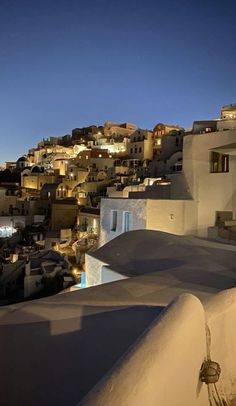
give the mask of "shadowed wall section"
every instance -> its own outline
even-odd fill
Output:
[[[205,316],[203,307],[200,301],[192,295],[184,294],[175,300],[160,317],[155,320],[152,325],[131,350],[91,392],[78,406],[135,406],[139,405],[152,406],[161,405],[165,406],[173,405],[177,406],[190,405],[209,406],[207,386],[199,382],[199,371],[206,354]]]

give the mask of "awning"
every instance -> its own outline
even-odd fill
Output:
[[[213,148],[209,149],[212,151],[213,151],[224,154],[232,155],[236,155],[236,143],[230,143],[232,144],[228,144]]]

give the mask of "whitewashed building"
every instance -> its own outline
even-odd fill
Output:
[[[151,131],[141,129],[137,129],[131,136],[130,138],[130,142],[128,145],[128,155],[129,155],[131,159],[138,159],[142,161],[147,159],[149,160],[153,159],[153,135]]]
[[[146,190],[142,193],[129,193],[128,198],[103,199],[101,205],[101,237],[100,244],[102,245],[124,232],[132,230],[143,229],[158,230],[180,235],[190,234],[207,237],[209,228],[215,225],[217,212],[232,212],[232,217],[236,216],[236,130],[226,130],[189,135],[184,137],[183,154],[183,171],[178,173],[168,174],[168,191],[164,194],[162,189],[155,189],[155,193]]]

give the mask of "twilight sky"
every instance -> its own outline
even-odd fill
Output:
[[[225,2],[214,0],[20,0],[0,0],[0,162],[16,159],[43,138],[70,133],[72,128],[93,124],[101,124],[108,120],[120,122],[128,121],[133,122],[143,128],[152,128],[158,121],[190,127],[194,119],[216,118],[221,105],[236,102],[236,26],[235,22],[236,2],[232,0]]]

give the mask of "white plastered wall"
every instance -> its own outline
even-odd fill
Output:
[[[236,142],[236,130],[225,131],[187,136],[184,138],[183,161],[183,170],[188,186],[190,194],[198,206],[198,211],[197,215],[198,219],[197,232],[198,236],[206,237],[207,233],[208,227],[213,226],[215,222],[216,211],[234,211],[234,216],[236,212],[236,156],[230,156],[229,169],[229,173],[210,173],[210,155],[211,149]]]
[[[100,238],[99,242],[100,246],[104,245],[106,243],[119,235],[123,233],[123,216],[125,211],[131,212],[131,219],[130,230],[146,229],[146,199],[102,199],[101,205],[100,224]],[[117,226],[115,231],[111,231],[111,216],[112,210],[117,211]]]
[[[154,199],[147,199],[147,229],[161,231],[179,235],[192,234],[196,233],[196,213],[196,203],[191,200],[178,200],[162,199],[158,200]]]

